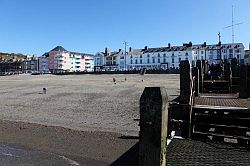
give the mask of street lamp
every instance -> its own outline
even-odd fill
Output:
[[[124,43],[123,43],[125,47],[125,70],[127,70],[126,59],[126,49],[128,45],[128,42],[124,41]]]

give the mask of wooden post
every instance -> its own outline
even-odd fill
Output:
[[[199,89],[202,93],[203,91],[203,77],[204,67],[201,60],[197,60],[196,65],[197,69],[198,67],[199,73]]]
[[[181,61],[180,66],[180,104],[181,112],[183,123],[182,131],[181,136],[185,138],[189,138],[191,135],[191,123],[192,105],[193,94],[192,89],[192,77],[191,70],[190,66],[189,61]]]
[[[192,70],[192,76],[195,77],[194,86],[195,93],[194,94],[195,96],[199,96],[199,91],[200,93],[199,86],[199,72],[200,72],[198,68],[197,67],[193,67]]]
[[[190,66],[189,61],[185,60],[186,61],[181,61],[180,66],[180,98],[181,104],[189,104],[190,102],[190,96],[192,92],[192,79],[191,70]]]
[[[250,98],[250,66],[248,63],[247,65],[247,92]]]
[[[232,73],[232,77],[238,77],[239,76],[238,69],[238,63],[236,58],[233,58],[231,61],[231,67]]]
[[[140,119],[139,150],[139,166],[166,166],[166,139],[167,135],[168,115],[168,99],[166,89],[162,87],[146,87],[140,99]]]
[[[240,88],[239,97],[242,98],[246,98],[250,97],[250,94],[248,94],[247,83],[247,69],[245,65],[241,65],[240,68]]]

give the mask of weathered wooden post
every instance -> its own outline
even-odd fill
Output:
[[[231,87],[232,89],[231,88],[232,93],[236,93],[239,92],[240,80],[239,76],[240,77],[239,71],[238,60],[235,58],[234,57],[231,61],[231,66],[232,78],[231,76],[232,81],[231,81],[232,83]]]
[[[241,65],[240,68],[240,86],[239,97],[242,98],[246,98],[250,97],[250,94],[248,94],[248,90],[246,89],[248,89],[247,80],[247,69],[245,65]]]
[[[190,96],[192,92],[192,81],[191,68],[189,62],[190,61],[184,60],[186,61],[181,61],[180,66],[180,100],[182,104],[189,104],[190,102]]]
[[[166,139],[167,135],[168,117],[168,99],[166,89],[162,87],[146,87],[140,99],[140,120],[139,127],[140,125],[139,144],[139,166],[166,166]]]
[[[197,67],[193,67],[192,70],[192,76],[195,77],[194,85],[194,89],[195,93],[194,94],[195,96],[199,96],[200,89],[199,88],[199,72],[200,72],[198,68]]]
[[[250,95],[250,65],[249,64],[247,64],[247,92]],[[250,96],[249,97],[250,97]]]
[[[199,89],[202,93],[203,91],[203,79],[204,67],[201,60],[197,60],[196,65],[197,69],[198,67],[199,73]]]
[[[189,138],[191,135],[191,117],[193,97],[192,90],[193,87],[191,70],[190,66],[189,61],[181,61],[180,66],[180,102],[181,116],[183,121],[182,132],[182,137],[187,138]]]
[[[231,60],[231,64],[232,76],[235,77],[239,76],[238,71],[238,63],[236,58],[234,58]]]

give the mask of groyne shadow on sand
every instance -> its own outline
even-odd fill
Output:
[[[109,166],[138,166],[139,164],[139,142],[136,143],[136,144],[132,146],[132,147],[116,160]],[[122,138],[120,139],[124,139],[126,138]],[[127,138],[130,139],[132,138]]]

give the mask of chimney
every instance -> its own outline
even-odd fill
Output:
[[[132,48],[130,46],[129,48],[129,52],[132,52]]]
[[[108,52],[108,48],[105,48],[105,54],[107,55]]]
[[[145,50],[148,50],[148,46],[145,46]]]
[[[192,42],[190,40],[189,45],[191,48],[192,46]]]
[[[206,47],[206,42],[204,42],[203,45],[203,47]]]
[[[121,52],[121,49],[119,49],[119,52]]]
[[[172,47],[171,46],[170,42],[169,44],[168,42],[168,48]]]

